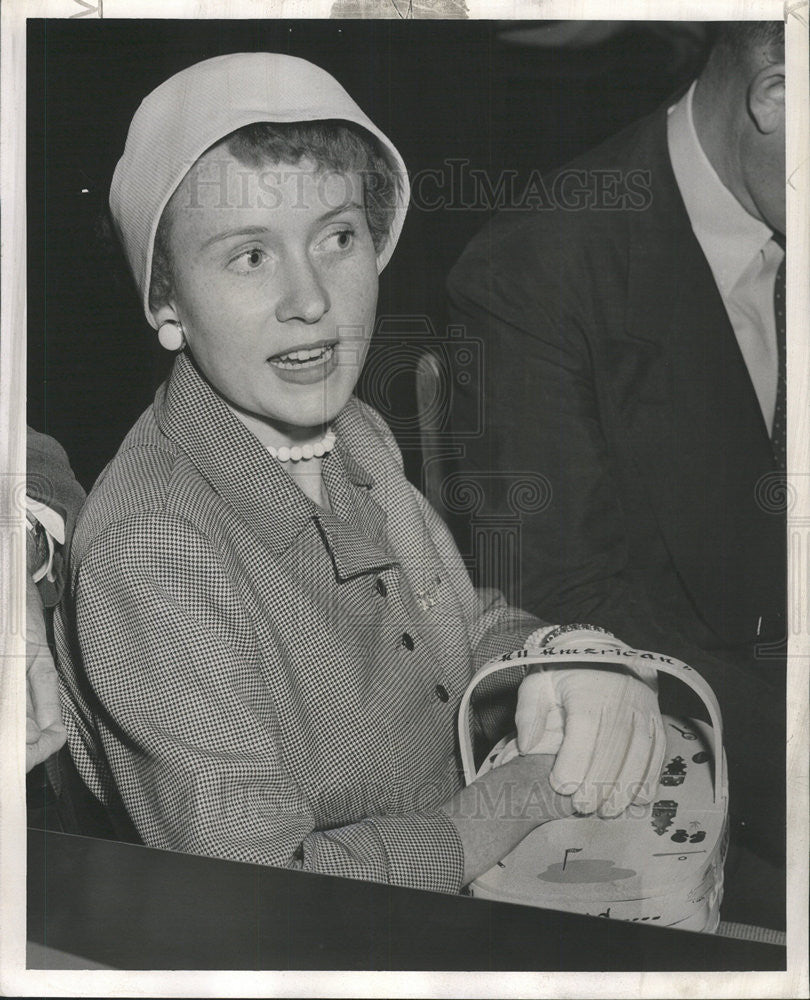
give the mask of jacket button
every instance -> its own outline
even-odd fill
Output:
[[[401,644],[411,652],[414,648],[415,644],[413,638],[407,633],[403,633],[401,640]]]
[[[437,684],[435,688],[435,692],[439,700],[446,703],[449,699],[449,694],[446,688],[441,684]]]
[[[385,598],[387,595],[387,590],[386,586],[384,582],[381,578],[377,578],[375,582],[375,588],[377,592],[381,597]]]

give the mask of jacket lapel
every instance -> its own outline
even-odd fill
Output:
[[[387,551],[385,537],[386,513],[370,496],[375,481],[360,463],[345,447],[340,440],[324,465],[323,476],[332,507],[332,513],[319,511],[317,515],[318,525],[332,559],[337,577],[341,581],[398,564],[399,559]]]
[[[756,395],[710,268],[693,233],[670,164],[666,142],[666,118],[663,114],[648,138],[653,200],[649,209],[635,214],[630,224],[626,328],[629,350],[639,359],[626,381],[618,380],[615,395],[623,414],[626,437],[634,451],[641,482],[645,482],[670,553],[698,607],[709,609],[710,625],[742,642],[751,636],[764,609],[752,605],[747,580],[753,566],[778,571],[780,544],[778,517],[768,516],[757,503],[755,484],[772,469],[772,450]]]

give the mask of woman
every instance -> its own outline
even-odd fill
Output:
[[[94,487],[73,538],[70,597],[57,622],[65,717],[72,753],[89,787],[110,809],[119,808],[148,845],[454,892],[499,859],[540,822],[579,810],[617,812],[658,772],[663,745],[655,695],[629,674],[570,670],[535,676],[521,686],[522,748],[538,742],[549,719],[565,716],[565,737],[549,785],[550,755],[518,756],[462,791],[454,737],[457,707],[472,670],[494,656],[519,648],[542,623],[505,605],[499,594],[475,592],[449,534],[423,497],[405,479],[397,446],[380,416],[352,396],[373,328],[378,274],[392,254],[407,211],[408,177],[397,150],[326,72],[293,57],[253,52],[209,59],[174,76],[145,99],[135,116],[111,187],[110,206],[149,320],[166,348],[179,351],[172,373]],[[478,714],[486,739],[511,720],[493,687]]]

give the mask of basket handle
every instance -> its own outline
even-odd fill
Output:
[[[714,803],[719,804],[724,784],[724,757],[722,749],[722,723],[719,705],[710,685],[692,668],[678,659],[643,650],[621,649],[588,650],[589,645],[586,639],[576,647],[559,647],[551,644],[535,652],[529,649],[517,650],[485,664],[472,678],[465,691],[460,704],[458,722],[460,749],[466,784],[476,779],[468,719],[469,705],[472,694],[479,683],[493,673],[516,666],[529,667],[538,664],[558,664],[562,667],[568,659],[575,661],[576,667],[582,664],[612,664],[650,668],[679,678],[696,692],[708,709],[714,735]]]

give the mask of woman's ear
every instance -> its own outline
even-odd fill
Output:
[[[167,322],[180,323],[177,311],[171,303],[165,303],[156,309],[153,303],[149,303],[152,307],[152,313],[158,327]]]
[[[748,88],[748,110],[759,132],[763,134],[771,134],[784,127],[785,105],[785,63],[775,63],[764,67],[755,75]]]

